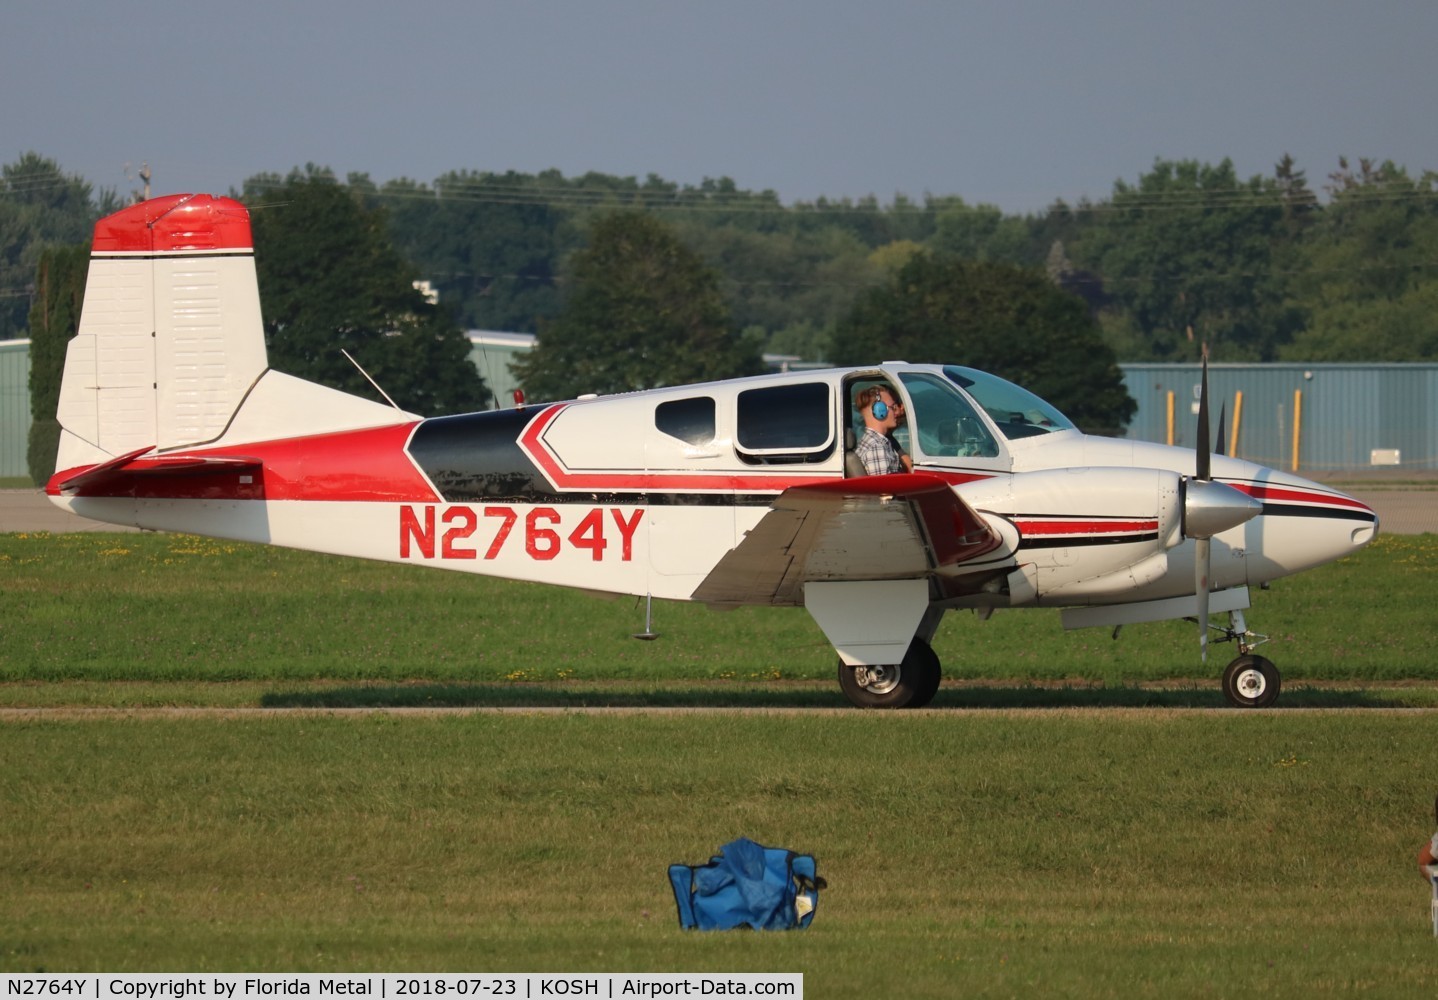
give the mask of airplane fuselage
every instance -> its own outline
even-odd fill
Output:
[[[799,373],[424,420],[271,441],[218,442],[186,453],[258,460],[253,471],[224,469],[130,481],[125,496],[55,495],[56,501],[87,517],[146,528],[176,530],[610,592],[687,600],[722,556],[740,542],[786,489],[843,479],[848,385],[880,378],[902,387],[905,376],[942,377],[937,366],[886,365],[879,368]],[[983,455],[929,454],[922,397],[908,406],[919,432],[907,435],[915,471],[940,477],[999,534],[1004,543],[978,565],[966,564],[947,573],[955,581],[1026,567],[1034,592],[1024,598],[955,585],[945,598],[954,606],[1136,602],[1175,596],[1191,586],[1192,546],[1181,539],[1179,494],[1191,450],[1085,435],[1065,427],[1011,438],[977,402],[965,419],[984,423]],[[1260,584],[1340,557],[1368,542],[1377,525],[1370,509],[1314,482],[1237,459],[1213,456],[1214,477],[1261,501],[1263,513],[1214,537],[1213,588]],[[775,428],[746,448],[739,422],[755,389],[769,393],[777,418],[800,422],[787,438]]]

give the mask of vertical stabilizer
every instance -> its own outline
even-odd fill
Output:
[[[138,203],[102,220],[96,226],[79,331],[68,346],[57,415],[63,431],[57,468],[61,470],[154,446],[162,450],[206,443],[218,437],[267,365],[248,211],[238,201],[204,195],[176,195]]]

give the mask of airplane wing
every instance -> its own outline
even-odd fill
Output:
[[[920,472],[837,480],[790,488],[775,499],[769,512],[715,566],[692,595],[694,600],[720,606],[755,604],[803,605],[803,584],[815,581],[913,579],[982,556],[1002,544],[1000,538],[942,479]]]

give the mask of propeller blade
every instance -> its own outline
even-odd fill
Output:
[[[1220,413],[1214,447],[1214,454],[1221,455],[1226,455],[1226,447],[1225,443],[1226,439],[1225,427],[1226,421],[1226,401],[1221,402]]]
[[[1198,417],[1198,424],[1196,449],[1196,464],[1195,479],[1208,481],[1211,477],[1211,467],[1210,456],[1212,451],[1210,434],[1208,392],[1207,351],[1205,347],[1202,357],[1202,367]]]
[[[1209,621],[1210,593],[1211,533],[1205,532],[1195,539],[1195,590],[1201,661],[1206,663]],[[1211,481],[1211,443],[1209,418],[1207,348],[1205,343],[1202,353],[1201,378],[1196,446],[1195,479],[1205,483]]]
[[[1210,596],[1209,577],[1211,540],[1206,538],[1195,539],[1195,586],[1197,601],[1197,618],[1199,630],[1201,661],[1206,663],[1206,657],[1208,641]]]

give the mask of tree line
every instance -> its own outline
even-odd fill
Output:
[[[340,180],[322,166],[255,176],[230,193],[252,206],[267,341],[275,367],[351,391],[372,392],[337,348],[346,346],[404,406],[426,414],[486,406],[488,390],[462,363],[465,327],[537,332],[541,346],[518,367],[527,389],[542,399],[758,372],[761,351],[848,365],[893,357],[974,364],[1026,384],[1093,430],[1119,430],[1132,413],[1115,361],[1191,360],[1205,343],[1216,360],[1415,361],[1438,357],[1438,175],[1370,161],[1340,162],[1317,193],[1287,156],[1267,175],[1240,180],[1230,162],[1158,161],[1134,183],[1119,180],[1109,198],[1015,216],[952,196],[845,199],[783,205],[773,192],[744,191],[726,178],[694,185],[596,174],[452,172],[429,184],[403,179],[377,184],[361,173]],[[123,204],[36,153],[0,168],[0,337],[33,336],[32,399],[44,398],[59,375],[45,336],[64,337],[78,293],[62,279],[84,269],[58,249],[85,244],[93,221]],[[430,304],[412,284],[421,277],[440,293]]]
[[[1189,360],[1205,342],[1214,358],[1227,361],[1417,361],[1438,358],[1438,326],[1432,306],[1438,294],[1438,172],[1414,176],[1391,162],[1341,160],[1316,189],[1286,155],[1268,175],[1240,179],[1231,162],[1158,161],[1134,182],[1118,180],[1110,196],[1098,202],[1054,203],[1042,212],[1017,216],[954,196],[820,201],[784,206],[772,192],[741,191],[728,178],[685,187],[653,176],[643,180],[596,175],[451,173],[428,185],[399,180],[376,185],[356,174],[347,181],[372,204],[387,209],[396,243],[438,286],[466,326],[535,332],[560,311],[566,259],[585,243],[592,218],[619,209],[653,213],[715,271],[734,325],[772,352],[828,360],[835,331],[862,294],[885,283],[899,264],[916,252],[1036,269],[1089,303],[1106,340],[1123,361]]]
[[[1240,179],[1230,162],[1158,161],[1135,181],[1117,180],[1108,199],[1074,204],[1056,201],[1042,212],[1017,216],[954,196],[839,199],[784,205],[772,191],[745,191],[726,178],[685,186],[651,175],[644,179],[596,174],[451,172],[428,184],[402,178],[377,184],[361,173],[337,181],[367,208],[382,209],[393,246],[439,293],[444,308],[462,327],[537,332],[561,313],[568,259],[587,243],[594,219],[621,210],[656,215],[714,271],[732,325],[771,352],[827,360],[835,330],[862,293],[881,285],[915,251],[1037,269],[1090,304],[1106,340],[1124,361],[1188,360],[1202,341],[1219,360],[1416,361],[1438,357],[1438,324],[1430,320],[1438,293],[1438,173],[1414,175],[1392,162],[1341,161],[1316,189],[1288,156],[1266,175]],[[83,242],[94,219],[120,206],[115,191],[99,191],[32,152],[4,168],[0,189],[0,340],[23,333],[39,249],[54,242]],[[257,204],[298,177],[328,176],[314,166],[287,175],[267,174],[247,179],[236,194]]]

